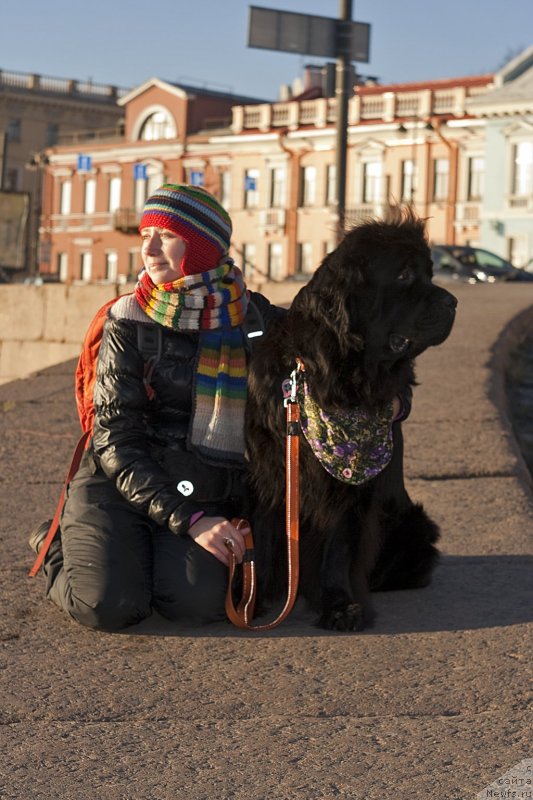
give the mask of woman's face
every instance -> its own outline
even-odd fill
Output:
[[[164,228],[146,227],[141,230],[142,246],[141,253],[144,266],[154,284],[160,284],[177,280],[183,276],[180,267],[187,248],[186,242],[178,235]]]

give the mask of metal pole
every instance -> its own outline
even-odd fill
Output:
[[[337,244],[343,238],[345,227],[346,178],[347,150],[348,100],[349,99],[348,78],[350,66],[350,46],[352,11],[352,0],[340,0],[337,46],[336,79],[336,88],[335,92],[337,112],[336,141],[336,194],[337,216]]]

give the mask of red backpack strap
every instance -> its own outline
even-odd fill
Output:
[[[110,307],[120,298],[116,297],[109,301],[98,310],[92,320],[87,330],[78,362],[75,375],[75,396],[77,409],[81,427],[83,432],[92,431],[94,415],[93,397],[98,354],[103,334],[103,329]]]
[[[34,577],[39,570],[42,564],[59,527],[60,518],[65,499],[67,487],[79,468],[82,456],[88,440],[90,439],[90,432],[87,431],[82,434],[76,446],[72,459],[54,515],[47,534],[43,542],[33,566],[29,573],[29,577]]]
[[[90,324],[85,335],[75,374],[75,400],[82,431],[82,435],[75,448],[53,519],[33,566],[29,573],[29,577],[34,577],[40,569],[51,544],[57,532],[68,486],[78,470],[84,450],[88,447],[92,434],[94,415],[94,409],[93,396],[98,354],[103,334],[103,328],[109,309],[119,298],[112,299],[106,303],[97,311]]]

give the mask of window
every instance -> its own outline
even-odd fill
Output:
[[[485,162],[484,157],[470,157],[468,160],[468,177],[467,200],[479,200],[483,198],[484,190]]]
[[[259,175],[259,170],[255,169],[249,169],[245,171],[244,186],[244,207],[247,208],[257,207],[259,204],[259,193],[258,189]]]
[[[113,212],[117,211],[120,207],[121,195],[121,178],[117,176],[112,176],[109,181],[108,204],[108,208],[109,212]]]
[[[433,185],[433,200],[437,202],[442,201],[446,201],[448,198],[449,174],[449,159],[439,158],[434,160]]]
[[[17,141],[17,142],[21,140],[21,131],[22,121],[19,119],[12,119],[8,122],[6,132],[8,141]]]
[[[56,123],[48,123],[47,127],[46,140],[46,146],[50,147],[57,144],[59,136],[59,125]]]
[[[128,251],[128,273],[127,280],[132,281],[136,280],[138,275],[142,268],[142,262],[139,248],[135,248]]]
[[[92,214],[95,212],[96,202],[96,179],[90,178],[85,181],[84,194],[84,214]]]
[[[220,173],[220,201],[222,206],[227,210],[231,208],[231,174],[229,170],[225,170]]]
[[[337,200],[336,195],[336,165],[328,165],[326,169],[326,205],[335,205]]]
[[[269,243],[268,250],[268,277],[273,280],[281,280],[285,277],[283,271],[283,246],[281,242]]]
[[[314,205],[316,201],[316,175],[317,171],[315,166],[307,166],[302,168],[301,177],[301,206],[306,207]]]
[[[381,162],[366,162],[363,168],[363,202],[370,203],[376,203],[381,201],[382,166]]]
[[[308,242],[304,242],[299,244],[298,272],[307,275],[313,272],[313,250],[312,243]]]
[[[186,181],[189,185],[201,187],[204,187],[205,183],[205,174],[202,168],[196,167],[186,168]]]
[[[71,201],[72,185],[71,180],[63,180],[60,185],[60,202],[59,200],[60,212],[62,214],[69,214],[71,209]]]
[[[144,122],[141,128],[140,135],[140,140],[149,141],[164,139],[170,139],[176,137],[176,128],[173,120],[169,113],[163,110],[159,110],[151,114]]]
[[[113,283],[117,283],[118,263],[118,255],[116,251],[111,250],[106,252],[105,257],[105,280]]]
[[[92,276],[92,252],[83,252],[80,256],[80,278],[82,281],[89,282]]]
[[[513,169],[512,192],[513,196],[530,196],[533,192],[533,142],[525,141],[514,145],[513,150]]]
[[[68,279],[68,256],[66,252],[59,252],[57,255],[57,272],[59,276],[59,280],[62,282],[66,282]]]
[[[270,207],[276,208],[285,207],[286,189],[286,171],[284,167],[275,167],[270,170]]]
[[[402,161],[401,201],[411,202],[414,198],[415,190],[416,164],[411,159]]]
[[[134,179],[134,185],[135,207],[137,211],[141,212],[147,198],[157,190],[165,181],[163,167],[160,163],[146,164],[146,178]]]
[[[249,275],[253,273],[256,267],[256,247],[255,243],[244,243],[242,246],[242,270],[244,275]]]
[[[15,167],[11,167],[6,170],[5,183],[4,188],[8,191],[17,191],[19,187],[19,169]]]

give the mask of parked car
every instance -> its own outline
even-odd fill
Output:
[[[533,281],[533,273],[515,267],[507,260],[485,249],[471,246],[449,245],[433,245],[431,250],[434,267],[434,277],[437,281],[459,281],[471,283],[492,283],[502,281]]]

